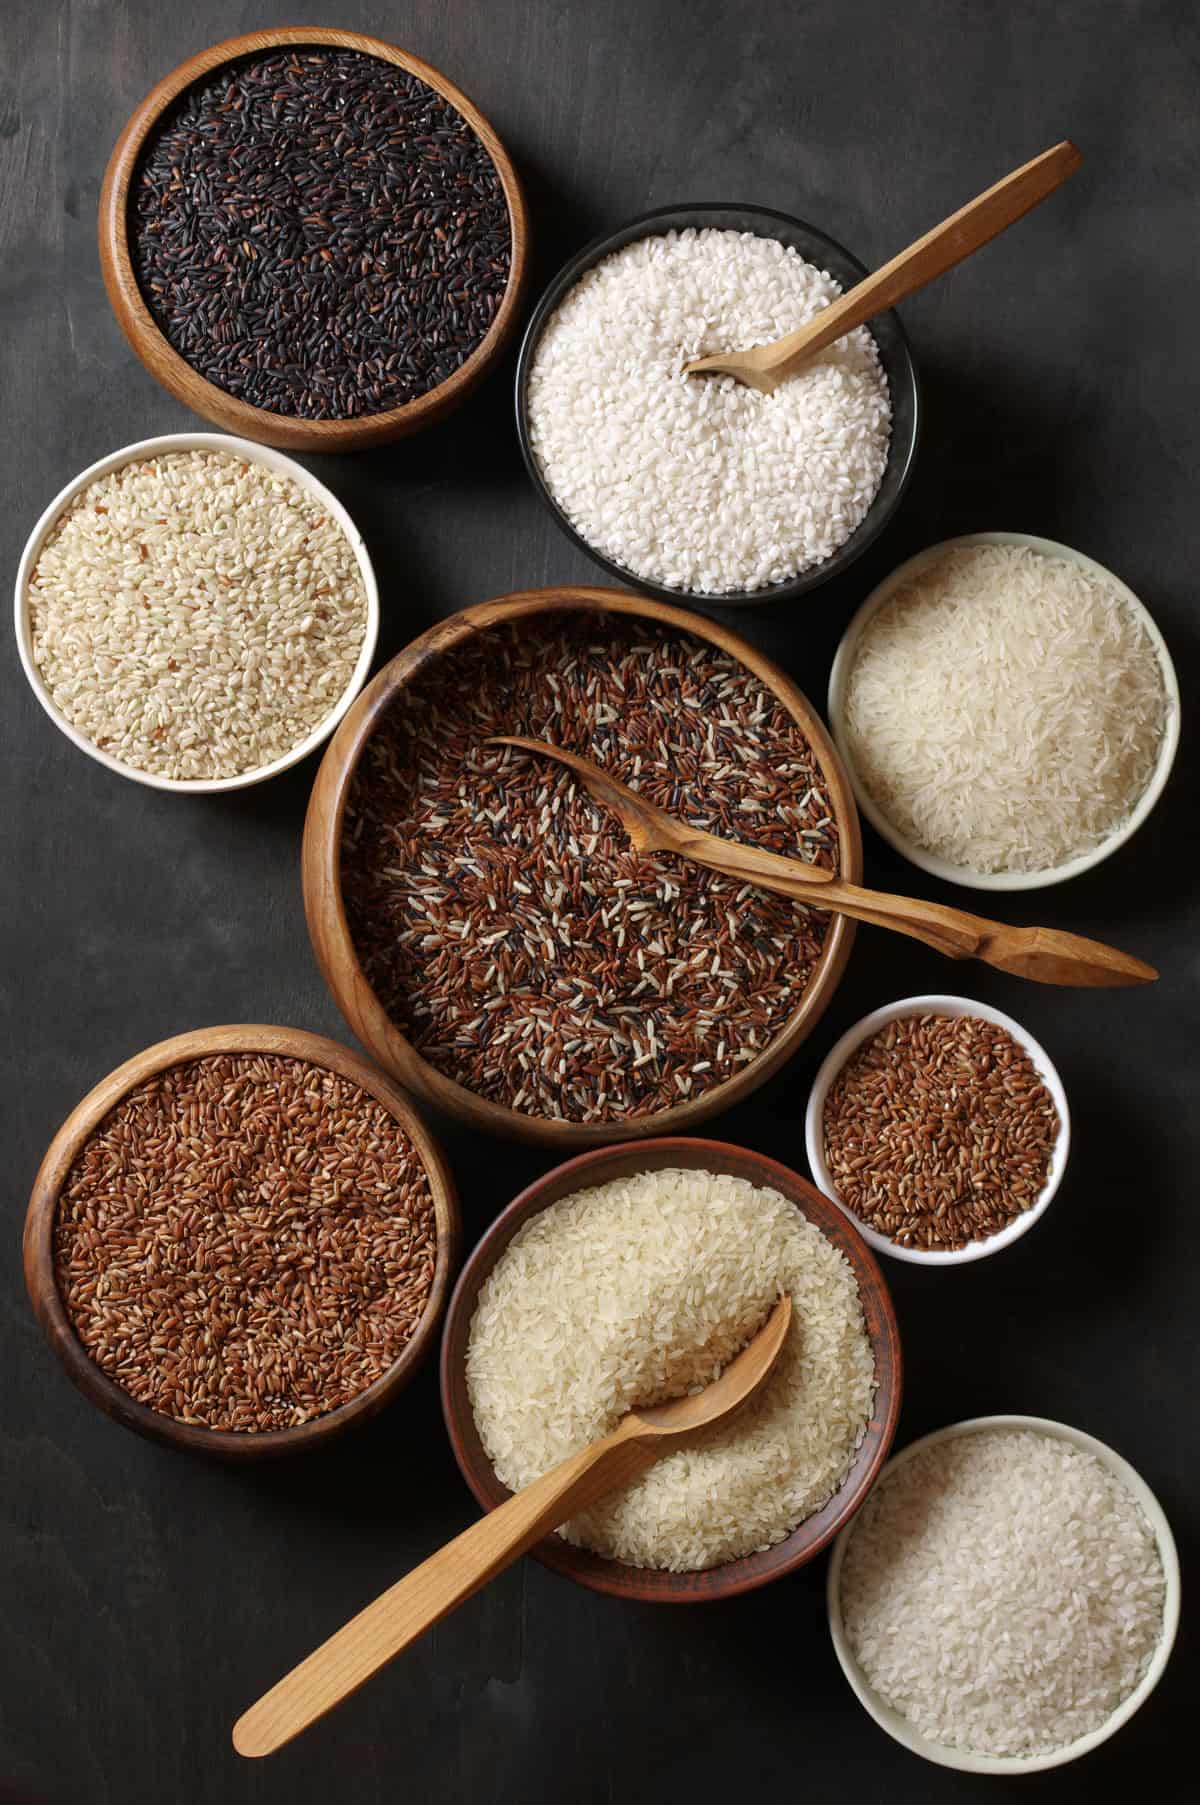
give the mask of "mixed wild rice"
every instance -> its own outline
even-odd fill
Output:
[[[702,1094],[762,1054],[796,1010],[822,949],[828,916],[667,856],[637,856],[616,819],[593,801],[561,766],[486,741],[497,732],[539,737],[586,754],[634,788],[700,828],[835,869],[838,843],[831,803],[813,753],[798,725],[764,684],[725,652],[666,626],[617,615],[561,613],[485,631],[441,656],[403,692],[367,745],[347,805],[341,855],[342,887],[351,934],[366,976],[387,1011],[428,1062],[473,1092],[528,1115],[591,1123],[656,1112]]]
[[[1004,1027],[978,1017],[903,1016],[880,1029],[852,1055],[829,1089],[823,1113],[824,1156],[839,1199],[865,1223],[905,1247],[945,1252],[997,1233],[1036,1203],[1046,1185],[1061,1124],[1055,1105],[1028,1052]]]
[[[101,1369],[137,1401],[183,1422],[220,1430],[263,1431],[298,1426],[345,1404],[378,1379],[402,1353],[419,1322],[432,1286],[438,1246],[428,1177],[408,1136],[385,1108],[351,1081],[301,1059],[255,1053],[205,1056],[171,1068],[131,1090],[88,1138],[60,1194],[54,1229],[56,1284],[77,1336]]]
[[[41,549],[27,590],[33,657],[54,705],[82,735],[125,766],[175,780],[221,779],[255,770],[290,752],[324,721],[347,689],[363,644],[367,620],[365,588],[353,548],[339,524],[291,477],[224,451],[188,450],[134,460],[88,485],[66,508]]]

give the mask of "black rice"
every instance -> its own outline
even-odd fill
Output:
[[[353,51],[300,48],[225,64],[184,92],[148,140],[131,193],[131,242],[136,280],[156,322],[175,350],[206,379],[243,401],[279,414],[314,420],[350,419],[402,406],[443,383],[476,349],[494,322],[510,274],[511,232],[503,187],[488,151],[462,115],[436,91],[394,64]]]

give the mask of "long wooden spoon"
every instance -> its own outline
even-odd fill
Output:
[[[718,373],[729,375],[767,394],[826,346],[907,297],[990,241],[1054,191],[1081,165],[1082,157],[1071,141],[1063,141],[996,183],[831,304],[806,325],[776,341],[745,350],[705,355],[684,365],[685,374]]]
[[[997,968],[1042,983],[1081,987],[1118,987],[1153,981],[1159,975],[1154,968],[1105,944],[1059,930],[1006,925],[939,904],[861,888],[818,867],[715,836],[681,822],[616,779],[589,760],[550,743],[519,736],[494,736],[489,743],[510,745],[557,760],[575,772],[594,799],[617,815],[637,852],[668,852],[742,881],[918,939],[949,958],[976,958]]]
[[[710,1386],[698,1393],[628,1414],[613,1433],[573,1456],[506,1501],[380,1596],[280,1681],[240,1718],[233,1728],[233,1747],[244,1756],[259,1757],[275,1751],[359,1688],[376,1671],[553,1530],[610,1491],[629,1482],[658,1459],[732,1416],[766,1379],[782,1350],[791,1320],[791,1298],[780,1297],[761,1330]]]

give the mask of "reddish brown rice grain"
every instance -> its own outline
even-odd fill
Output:
[[[412,1336],[430,1294],[436,1258],[436,1224],[428,1180],[410,1139],[386,1109],[352,1082],[304,1060],[260,1054],[206,1056],[171,1068],[133,1089],[84,1143],[60,1195],[53,1231],[58,1292],[80,1341],[104,1372],[139,1402],[186,1423],[235,1432],[273,1430],[304,1424],[351,1400],[390,1368]]]
[[[559,766],[485,741],[498,732],[539,737],[586,754],[662,806],[715,833],[837,868],[837,835],[825,782],[803,733],[773,693],[729,654],[666,626],[619,616],[562,614],[487,631],[441,656],[396,701],[366,748],[347,806],[340,873],[350,930],[365,975],[393,1020],[432,1065],[478,1095],[530,1115],[590,1122],[656,1112],[702,1094],[764,1052],[796,1009],[825,942],[828,917],[670,857],[635,855],[615,817],[592,801]]]
[[[899,1018],[883,1027],[857,1050],[828,1090],[823,1117],[825,1161],[839,1198],[863,1222],[907,1248],[947,1251],[997,1233],[1036,1202],[1047,1181],[1060,1125],[1056,1108],[1027,1051],[1003,1027],[979,1018],[926,1015]]]

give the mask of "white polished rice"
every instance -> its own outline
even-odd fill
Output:
[[[1095,847],[1127,819],[1153,776],[1165,727],[1167,704],[1159,657],[1140,619],[1113,585],[1069,560],[1023,546],[986,544],[950,548],[903,584],[867,622],[856,645],[845,693],[845,726],[850,752],[862,783],[881,811],[908,841],[956,865],[988,873],[1050,869]]]
[[[485,1450],[502,1482],[516,1490],[613,1428],[629,1410],[695,1391],[710,1382],[761,1326],[779,1294],[791,1293],[795,1315],[781,1359],[763,1389],[732,1422],[690,1449],[668,1455],[632,1484],[566,1525],[566,1539],[633,1565],[684,1571],[711,1567],[777,1543],[832,1495],[844,1477],[870,1417],[875,1367],[854,1274],[840,1251],[781,1194],[740,1179],[697,1170],[644,1172],[574,1194],[533,1217],[515,1236],[481,1289],[470,1331],[466,1365],[469,1396]]]
[[[549,489],[583,539],[639,577],[699,594],[751,590],[781,582],[828,559],[859,525],[871,504],[886,464],[891,423],[887,386],[872,336],[862,327],[838,341],[768,397],[727,377],[686,377],[682,365],[697,355],[773,341],[807,322],[841,293],[840,284],[776,240],[733,231],[702,229],[648,236],[610,255],[582,277],[547,322],[531,366],[527,398],[532,446]]]
[[[950,1748],[986,1755],[1029,1757],[1049,1752],[1100,1727],[1140,1681],[1163,1628],[1164,1576],[1154,1537],[1125,1485],[1100,1460],[1059,1438],[1032,1431],[984,1430],[943,1440],[895,1468],[875,1489],[856,1521],[846,1547],[841,1576],[841,1607],[850,1645],[873,1691],[927,1737]]]
[[[109,755],[140,771],[175,779],[217,779],[260,768],[301,744],[334,708],[352,677],[367,627],[366,593],[355,555],[346,535],[317,499],[286,475],[224,451],[189,450],[135,460],[94,481],[74,499],[46,539],[29,582],[28,600],[34,660],[55,705],[76,729]]]

